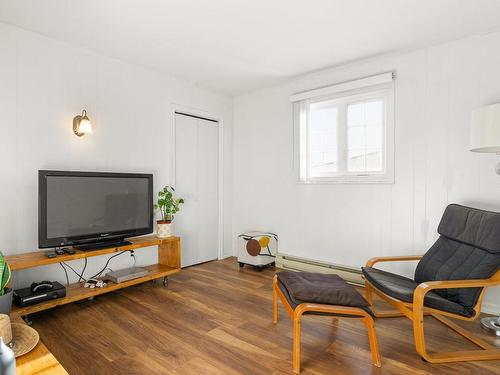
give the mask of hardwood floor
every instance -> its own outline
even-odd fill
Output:
[[[33,315],[33,327],[38,330],[44,342],[70,374],[78,375],[95,374],[156,374],[189,375],[261,374],[278,375],[292,374],[292,324],[281,305],[278,325],[272,325],[272,269],[259,272],[247,267],[240,269],[234,257],[187,268],[171,277],[168,288],[150,283],[135,286],[98,297],[93,301],[67,305]],[[372,367],[366,331],[359,320],[309,316],[303,319],[302,332],[302,374],[475,374],[500,374],[500,361],[492,361],[446,364],[430,364],[422,361],[414,349],[411,322],[405,318],[379,319],[376,323],[383,368]],[[452,350],[474,348],[453,332],[430,318],[426,319],[429,347]],[[495,337],[485,336],[488,340],[495,343]],[[476,321],[472,326],[481,331]]]

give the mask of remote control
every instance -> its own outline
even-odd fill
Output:
[[[63,255],[65,253],[63,249],[59,248],[55,248],[54,250],[57,255]]]
[[[54,258],[58,255],[55,252],[51,251],[47,251],[45,254],[47,258]]]
[[[62,248],[62,251],[67,254],[72,255],[76,253],[76,251],[74,249],[65,247],[66,248]]]

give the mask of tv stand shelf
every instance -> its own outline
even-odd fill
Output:
[[[129,239],[130,245],[87,251],[75,250],[76,254],[58,256],[54,258],[47,258],[45,255],[46,251],[38,251],[16,255],[6,256],[6,260],[13,271],[85,258],[131,250],[141,249],[153,246],[158,246],[158,264],[144,266],[150,272],[142,277],[117,284],[110,282],[103,288],[96,288],[92,289],[83,287],[83,283],[76,283],[68,285],[66,297],[44,302],[29,306],[23,307],[13,306],[13,312],[23,316],[48,309],[57,306],[89,298],[98,295],[159,278],[164,278],[180,271],[180,237],[172,237],[160,239],[155,236],[145,236],[143,237],[133,238]]]

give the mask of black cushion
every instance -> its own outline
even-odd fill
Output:
[[[362,267],[362,272],[368,282],[384,293],[394,298],[405,302],[412,303],[414,290],[420,284],[413,280],[402,276],[371,267]],[[474,316],[474,310],[452,301],[445,298],[432,290],[426,294],[424,301],[424,305],[428,307],[468,317]]]
[[[417,265],[414,280],[418,283],[429,281],[485,279],[489,278],[500,268],[500,214],[468,207],[452,204],[447,207],[439,225],[438,231],[441,235]],[[460,289],[441,289],[434,292],[449,300],[460,304],[467,308],[474,307],[483,288],[462,288]]]
[[[297,302],[298,301],[325,304],[359,307],[365,307],[369,305],[367,301],[350,285],[345,282],[341,277],[335,274],[327,274],[307,272],[278,272],[277,277],[288,290],[292,299]]]
[[[292,299],[287,289],[279,279],[278,280],[278,285],[280,289],[283,293],[288,303],[292,308],[294,310],[299,304],[304,302],[297,302]],[[311,315],[332,316],[341,316],[343,315],[337,314],[326,313],[320,312],[309,311],[304,313],[306,315]]]
[[[438,233],[447,238],[478,248],[485,250],[491,253],[500,253],[500,213],[493,212],[454,204],[450,204],[446,208],[438,227]]]
[[[357,292],[355,288],[348,284],[338,275],[303,272],[286,272],[277,273],[279,286],[291,307],[295,309],[299,304],[308,302],[313,303],[357,307],[361,308],[370,313],[369,305],[367,301]]]
[[[418,283],[429,281],[482,279],[486,279],[492,276],[498,269],[500,265],[500,253],[493,253],[459,242],[451,240],[445,237],[441,236],[420,261],[417,266],[414,279]],[[434,291],[443,297],[466,307],[474,307],[483,288],[462,288],[460,289],[442,289]]]

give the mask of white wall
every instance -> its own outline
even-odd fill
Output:
[[[493,170],[499,159],[496,155],[470,153],[468,149],[470,111],[476,107],[500,101],[500,32],[462,40],[422,50],[372,59],[307,75],[279,86],[236,97],[234,111],[234,205],[233,237],[242,232],[253,229],[269,230],[280,235],[280,252],[346,265],[361,266],[370,256],[421,253],[429,247],[437,237],[436,227],[447,203],[455,202],[500,211],[500,178]],[[297,183],[297,176],[293,163],[293,130],[289,94],[382,72],[396,70],[396,134],[395,185],[306,185]],[[500,288],[488,291],[485,308],[492,312],[500,312]],[[414,266],[398,266],[399,271],[412,276]]]
[[[231,175],[232,99],[200,89],[190,84],[73,46],[0,23],[0,190],[0,248],[6,255],[37,250],[37,170],[43,169],[139,172],[149,172],[155,175],[155,193],[159,187],[171,182],[172,146],[172,104],[176,104],[206,112],[223,119],[225,130],[225,209],[225,251],[231,254]],[[59,265],[15,273],[14,287],[23,286],[34,280],[46,279],[64,281],[63,272]],[[96,127],[93,136],[76,137],[72,132],[72,118],[85,108]],[[156,263],[156,250],[137,250],[138,264]],[[104,265],[105,257],[91,258],[87,276]],[[130,264],[129,256],[111,261],[116,268]],[[79,269],[81,261],[73,263]]]

